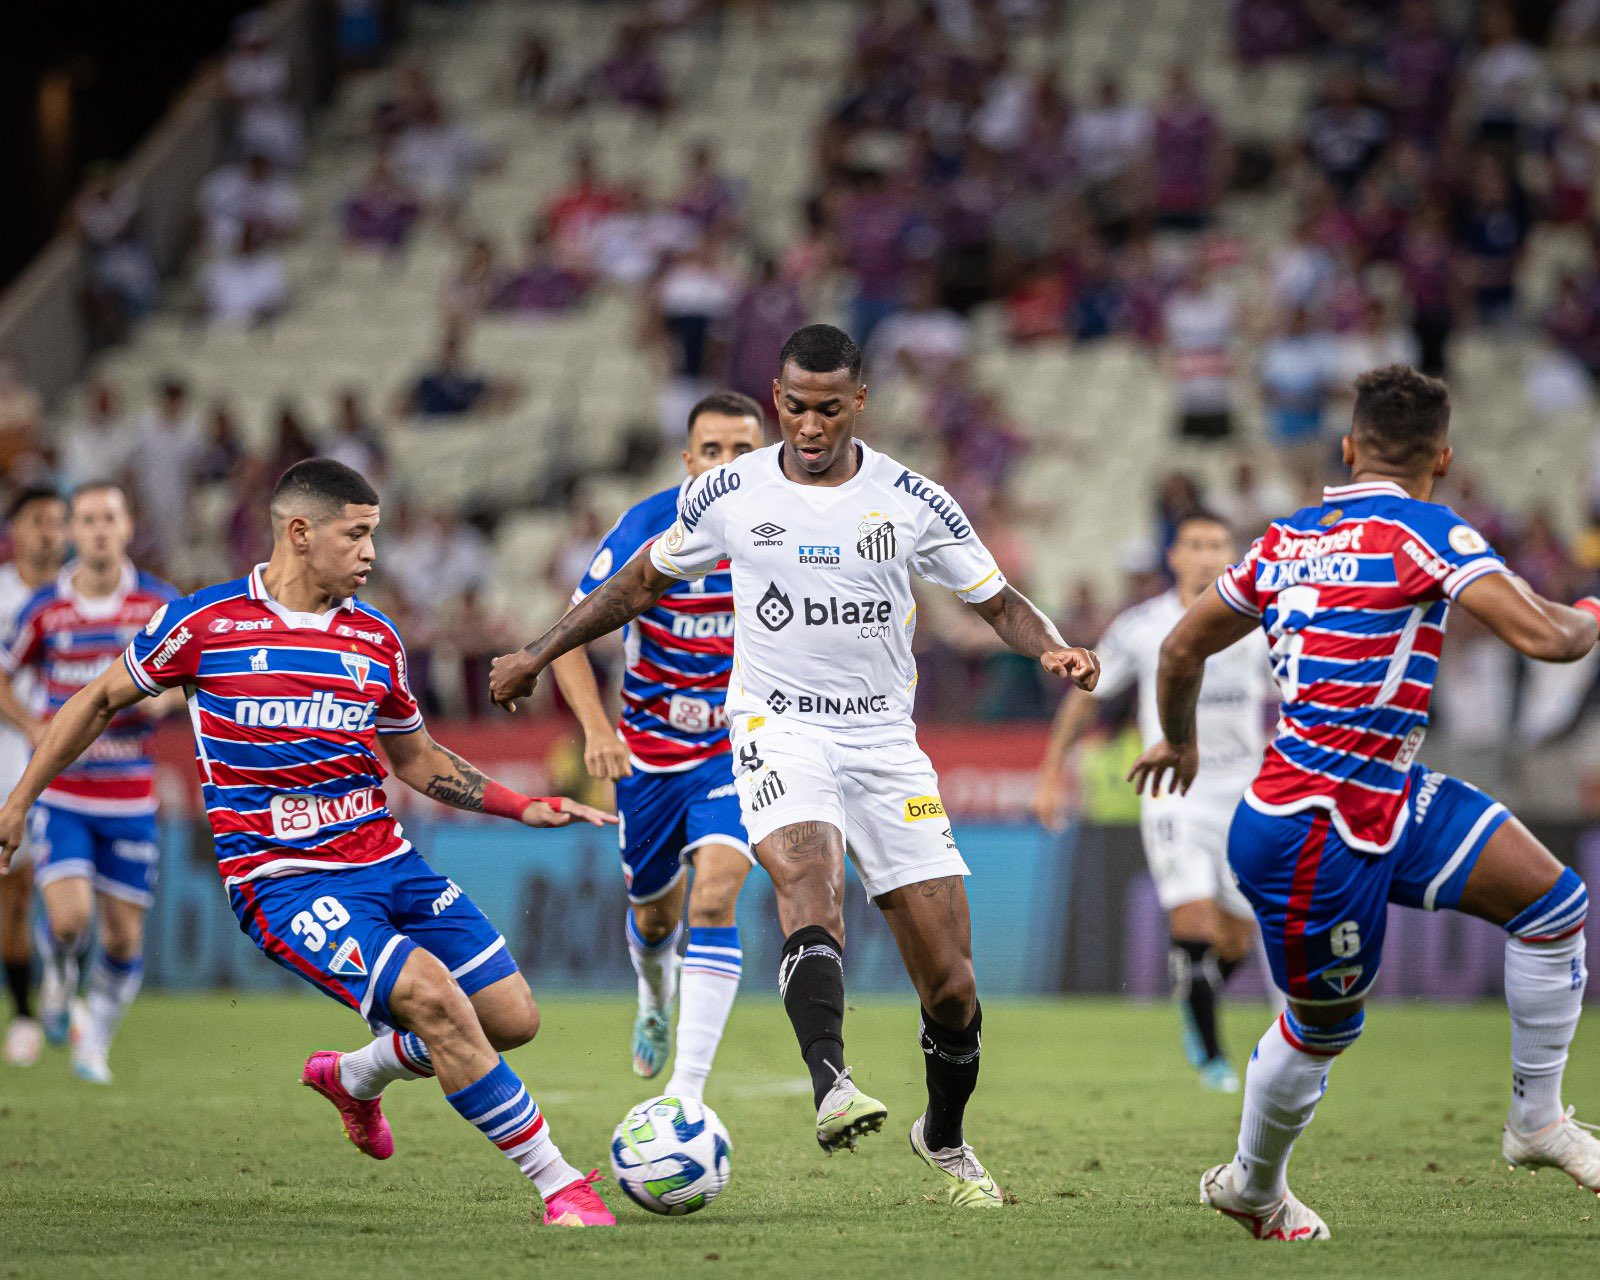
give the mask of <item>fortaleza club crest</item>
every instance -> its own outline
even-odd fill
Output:
[[[359,689],[363,689],[370,670],[370,660],[368,656],[358,653],[343,653],[340,658],[347,673]]]
[[[1363,965],[1350,965],[1325,970],[1323,974],[1325,981],[1342,995],[1348,995],[1360,980],[1363,972]]]
[[[856,545],[857,551],[863,558],[876,563],[882,563],[894,558],[896,549],[894,525],[877,511],[866,514],[857,530],[861,536]]]

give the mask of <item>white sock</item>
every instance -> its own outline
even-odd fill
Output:
[[[143,974],[142,955],[123,961],[114,960],[102,952],[97,955],[91,967],[87,1002],[89,1013],[88,1035],[92,1043],[103,1050],[108,1049],[123,1018],[141,986]]]
[[[1325,1090],[1331,1057],[1310,1053],[1291,1044],[1284,1032],[1285,1017],[1273,1021],[1259,1042],[1247,1066],[1238,1149],[1234,1162],[1236,1186],[1247,1201],[1265,1206],[1280,1200],[1287,1190],[1286,1169],[1293,1143],[1311,1121],[1316,1105]]]
[[[626,933],[631,960],[638,979],[638,996],[640,1010],[649,1011],[669,1008],[676,994],[679,963],[677,946],[682,933],[681,923],[666,937],[655,943],[647,943],[639,931],[631,909],[626,918]]]
[[[1505,993],[1511,1020],[1511,1054],[1513,1082],[1509,1121],[1513,1129],[1523,1133],[1531,1133],[1562,1118],[1561,1083],[1570,1045],[1578,1023],[1586,980],[1584,932],[1551,943],[1529,943],[1515,937],[1508,939],[1505,956]]]
[[[681,987],[673,1073],[664,1093],[702,1100],[706,1081],[738,990],[743,965],[737,927],[713,928],[691,928],[681,972]]]
[[[64,942],[56,937],[50,928],[46,927],[39,930],[36,939],[41,959],[64,1004],[77,994],[80,975],[79,957],[83,948],[83,939],[75,938]]]
[[[370,1099],[379,1096],[387,1085],[397,1081],[432,1077],[431,1058],[425,1045],[414,1033],[391,1031],[377,1037],[361,1049],[339,1055],[339,1080],[355,1098]]]

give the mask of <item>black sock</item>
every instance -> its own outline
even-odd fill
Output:
[[[1222,1056],[1216,1020],[1217,990],[1221,980],[1215,950],[1209,943],[1191,940],[1174,939],[1169,954],[1177,998],[1187,1004],[1207,1060]]]
[[[842,1026],[844,1011],[844,986],[842,966],[842,947],[825,928],[813,925],[801,928],[786,939],[781,957],[779,980],[781,996],[812,1078],[815,1105],[819,1105],[844,1069]]]
[[[31,1000],[31,961],[23,961],[7,961],[4,966],[6,981],[15,1011],[17,1018],[33,1018]]]
[[[936,1022],[924,1007],[921,1013],[921,1046],[925,1056],[925,1075],[929,1101],[924,1128],[924,1138],[930,1148],[937,1150],[959,1147],[963,1141],[963,1119],[965,1107],[976,1085],[980,1066],[982,1005],[976,1005],[972,1019],[964,1029],[951,1029]]]

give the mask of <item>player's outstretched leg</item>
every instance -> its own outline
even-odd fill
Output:
[[[676,916],[680,899],[674,897],[674,917],[661,923],[658,931],[651,908],[657,904],[636,905],[629,909],[625,927],[630,957],[638,980],[638,1008],[632,1032],[632,1060],[634,1074],[645,1079],[655,1078],[665,1066],[669,1044],[671,1007],[677,992],[680,958],[677,948],[683,929]],[[640,915],[645,914],[650,933],[641,928]]]
[[[1323,1012],[1301,1007],[1299,1014],[1315,1016],[1320,1025],[1301,1019],[1292,1003],[1290,1009],[1273,1022],[1259,1042],[1247,1068],[1237,1154],[1231,1163],[1214,1167],[1201,1178],[1200,1201],[1235,1219],[1258,1239],[1293,1241],[1325,1239],[1331,1234],[1322,1219],[1294,1196],[1287,1186],[1286,1171],[1293,1144],[1309,1123],[1326,1086],[1332,1060],[1359,1037],[1364,1023],[1364,1009],[1347,1005]]]
[[[110,1083],[109,1054],[113,1039],[142,984],[144,907],[104,893],[99,895],[101,946],[90,968],[87,996],[88,1019],[73,1048],[73,1070],[80,1078],[96,1083]]]
[[[360,1049],[346,1053],[319,1051],[307,1058],[300,1081],[332,1102],[339,1112],[347,1137],[364,1153],[379,1160],[389,1158],[394,1152],[393,1134],[381,1110],[381,1093],[390,1083],[434,1077],[428,1046],[413,1032],[388,1031]]]
[[[689,899],[689,935],[681,973],[673,1073],[664,1091],[668,1095],[700,1099],[734,1003],[742,973],[742,951],[735,919],[735,906],[750,865],[743,852],[725,845],[705,845],[694,854],[694,880]]]
[[[875,898],[896,940],[908,973],[921,998],[920,1043],[924,1056],[928,1105],[909,1132],[912,1149],[946,1183],[950,1203],[965,1207],[1001,1207],[1001,1192],[964,1137],[965,1108],[976,1086],[980,1068],[982,1011],[977,996],[971,957],[969,909],[962,877],[949,876],[905,886]]]
[[[41,1019],[47,1043],[63,1047],[81,1034],[87,1016],[78,995],[83,959],[87,950],[92,902],[91,884],[87,874],[73,874],[51,879],[41,874],[41,894],[46,920],[36,939],[43,964],[40,998]]]
[[[516,1073],[492,1045],[473,1003],[452,979],[442,963],[426,951],[417,948],[408,954],[388,1000],[388,1009],[423,1041],[440,1085],[451,1105],[512,1161],[535,1186],[545,1203],[543,1221],[548,1225],[573,1226],[615,1225],[615,1220],[593,1188],[599,1172],[583,1175],[566,1161],[552,1139],[547,1122]],[[509,1039],[529,1040],[537,1029],[536,1011],[524,1035],[500,1038],[509,1048]]]
[[[1600,1139],[1573,1118],[1573,1108],[1562,1109],[1561,1082],[1571,1042],[1577,1028],[1586,981],[1584,928],[1588,904],[1587,887],[1574,871],[1566,867],[1550,889],[1506,924],[1505,992],[1511,1018],[1512,1098],[1502,1140],[1502,1155],[1512,1167],[1563,1169],[1583,1189],[1600,1194]]]

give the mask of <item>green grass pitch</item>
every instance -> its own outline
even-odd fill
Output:
[[[1012,1201],[1002,1212],[957,1211],[937,1201],[934,1180],[909,1153],[905,1134],[923,1099],[913,1004],[859,1002],[846,1020],[850,1054],[862,1082],[891,1106],[890,1125],[856,1154],[824,1158],[813,1141],[811,1109],[782,1007],[758,996],[738,1005],[708,1096],[734,1136],[733,1182],[709,1210],[680,1220],[649,1217],[604,1183],[623,1225],[616,1232],[547,1230],[531,1222],[532,1189],[423,1082],[392,1087],[387,1102],[399,1149],[387,1164],[364,1159],[343,1139],[331,1107],[295,1082],[302,1057],[316,1047],[355,1047],[361,1028],[347,1012],[311,999],[148,996],[136,1006],[113,1056],[118,1083],[103,1090],[74,1081],[60,1052],[29,1071],[0,1069],[0,1276],[456,1277],[606,1276],[1002,1277],[1119,1274],[1161,1277],[1592,1274],[1600,1253],[1600,1202],[1554,1172],[1510,1175],[1498,1157],[1508,1037],[1501,1008],[1376,1007],[1362,1042],[1335,1067],[1333,1086],[1291,1167],[1293,1186],[1330,1221],[1334,1240],[1305,1248],[1259,1244],[1196,1202],[1199,1173],[1232,1153],[1238,1100],[1201,1093],[1180,1057],[1172,1010],[1094,1001],[999,1003],[986,1010],[984,1072],[967,1131]],[[602,1166],[613,1125],[649,1091],[627,1069],[628,1003],[550,997],[538,1041],[512,1056],[573,1163]],[[1600,1115],[1599,1029],[1590,1023],[1576,1044],[1566,1092],[1583,1114]],[[1259,1006],[1227,1010],[1234,1053],[1242,1055],[1268,1017]]]

